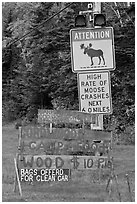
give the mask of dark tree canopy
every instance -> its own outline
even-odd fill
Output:
[[[76,2],[48,22],[39,27],[39,25],[51,16],[66,6],[69,3],[61,2],[7,2],[3,4],[2,10],[3,18],[3,49],[2,55],[3,65],[2,69],[3,79],[2,83],[3,93],[3,117],[13,120],[22,117],[29,115],[34,116],[39,108],[45,108],[52,109],[61,108],[74,110],[78,110],[79,105],[78,99],[77,78],[76,74],[72,73],[71,66],[70,39],[69,30],[74,27],[74,23],[75,15],[78,14],[81,9],[86,10],[87,8],[87,2],[83,3]],[[134,4],[127,8],[125,3],[106,3],[102,2],[102,11],[106,13],[107,17],[107,26],[111,26],[114,28],[115,38],[116,71],[111,72],[112,89],[113,115],[117,123],[116,129],[121,130],[125,128],[126,124],[134,125],[135,84],[135,31]],[[19,38],[29,32],[32,32],[24,38],[9,46],[7,44],[14,41],[12,40]],[[130,13],[130,8],[132,11],[132,16]]]

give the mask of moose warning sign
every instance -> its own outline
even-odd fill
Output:
[[[111,97],[110,84],[110,77],[109,72],[105,71],[103,72],[97,72],[79,73],[78,76],[79,92],[80,110],[80,111],[95,114],[110,114],[112,111]]]
[[[115,62],[114,47],[113,32],[113,28],[111,27],[108,27],[104,28],[97,28],[91,29],[93,28],[76,29],[72,29],[70,32],[71,50],[72,68],[73,72],[100,70],[114,70],[115,68]]]

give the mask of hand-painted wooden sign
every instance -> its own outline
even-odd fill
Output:
[[[64,181],[68,181],[69,177],[68,173],[65,173],[64,170],[83,170],[95,170],[100,168],[105,169],[111,168],[111,159],[109,153],[111,146],[111,132],[89,130],[82,127],[78,129],[66,128],[50,128],[46,127],[44,123],[48,123],[57,122],[56,118],[59,117],[59,121],[71,123],[75,122],[76,123],[91,122],[91,115],[89,114],[76,112],[76,115],[72,114],[67,114],[66,116],[57,112],[51,111],[51,115],[48,119],[47,112],[46,114],[44,109],[39,115],[38,121],[42,124],[36,125],[31,125],[19,127],[19,141],[18,152],[14,160],[16,173],[15,184],[15,190],[18,183],[20,195],[22,196],[21,182],[29,182]],[[48,171],[52,171],[52,175],[45,173]],[[64,173],[56,175],[59,171]],[[44,115],[40,116],[42,115],[44,110]],[[57,117],[57,113],[59,114]]]
[[[22,139],[20,143],[20,150],[26,154],[30,154],[29,153],[33,155],[38,154],[55,154],[53,155],[60,154],[68,155],[71,154],[85,154],[83,155],[89,154],[93,156],[97,155],[95,154],[103,155],[108,154],[111,148],[111,140],[95,140],[95,141],[91,139],[72,140],[68,140],[50,139]]]
[[[61,123],[65,123],[78,124],[82,124],[84,120],[84,122],[92,123],[94,124],[96,119],[95,116],[96,115],[87,114],[89,113],[84,113],[76,111],[64,110],[53,110],[39,109],[38,112],[38,123],[42,124],[45,123],[45,124],[48,123],[57,123],[55,124]]]
[[[69,177],[68,174],[64,173],[61,175],[56,176],[46,175],[44,173],[47,169],[54,172],[53,174],[59,170],[64,172],[64,169],[71,170],[95,170],[101,168],[105,170],[111,168],[111,159],[109,153],[111,146],[111,132],[99,131],[90,130],[81,128],[77,129],[65,128],[53,128],[51,132],[51,129],[45,126],[38,124],[40,125],[31,125],[19,127],[19,140],[18,153],[15,160],[14,158],[16,173],[15,188],[18,182],[18,184],[20,195],[22,195],[21,185],[20,183],[21,181],[30,182],[63,181],[68,181]],[[21,175],[21,172],[25,172],[34,172],[30,174],[28,173]],[[38,173],[42,171],[42,173]]]
[[[22,169],[44,169],[42,168],[51,169],[70,169],[74,170],[75,169],[79,170],[90,169],[106,168],[110,168],[111,166],[111,159],[106,156],[107,157],[99,156],[85,156],[67,155],[34,155],[36,156],[28,155],[24,155],[21,159],[19,165],[21,170]]]
[[[93,156],[97,154],[102,155],[103,155],[107,154],[111,147],[111,132],[99,131],[85,130],[84,134],[82,129],[71,129],[63,128],[59,129],[54,129],[52,133],[50,133],[49,128],[41,126],[24,126],[26,127],[21,127],[20,138],[20,151],[23,152],[33,154],[62,154],[66,155],[73,154],[89,154]]]
[[[22,126],[21,129],[21,138],[41,138],[58,139],[67,139],[65,140],[74,139],[79,139],[83,138],[88,139],[98,140],[105,139],[103,140],[110,139],[111,137],[111,132],[109,131],[99,131],[101,130],[95,131],[97,130],[84,129],[84,132],[82,128],[77,129],[67,128],[53,128],[51,133],[50,131],[50,128],[43,126],[39,125],[35,125],[35,126],[30,125],[28,126]]]

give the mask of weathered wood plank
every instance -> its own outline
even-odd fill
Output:
[[[81,124],[84,122],[82,121],[90,123],[95,124],[96,120],[96,119],[95,115],[92,115],[88,113],[83,113],[78,111],[66,110],[53,110],[39,109],[38,112],[38,123],[42,124],[45,123],[45,124],[48,123],[57,123],[55,124],[62,123],[68,123],[77,124]]]
[[[105,169],[106,168],[110,168],[110,158],[106,157],[90,156],[81,156],[63,155],[39,155],[35,156],[29,155],[24,155],[22,159],[19,163],[19,168],[21,169],[25,168],[26,169],[31,169],[29,168],[36,169],[48,168],[51,169],[67,169],[86,170],[92,170],[100,168],[100,167]]]
[[[109,149],[110,151],[111,144],[111,140],[103,140],[99,142],[101,143],[96,143],[92,140],[83,140],[85,139],[79,140],[69,140],[51,139],[38,139],[36,140],[28,138],[30,139],[28,139],[26,138],[22,140],[20,144],[21,146],[20,148],[22,153],[30,154],[34,155],[39,154],[62,154],[66,155],[80,153],[93,155],[100,154],[104,154],[102,155],[108,154]]]
[[[24,138],[33,138],[37,139],[42,138],[59,139],[67,139],[65,140],[74,139],[82,139],[82,138],[86,139],[99,140],[106,139],[106,140],[111,138],[111,132],[105,131],[99,131],[86,129],[85,128],[84,133],[82,127],[81,129],[77,129],[59,128],[54,128],[52,129],[52,133],[50,133],[50,128],[44,127],[39,125],[35,126],[37,125],[33,126],[22,126],[22,130],[21,137]]]

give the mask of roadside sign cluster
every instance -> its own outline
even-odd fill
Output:
[[[110,88],[110,75],[109,71],[115,70],[115,59],[114,44],[113,27],[107,27],[105,28],[88,28],[80,29],[82,28],[74,29],[70,30],[71,51],[72,71],[77,74],[78,78],[79,98],[79,111],[94,114],[112,114],[111,86]]]
[[[59,182],[68,182],[71,178],[71,171],[76,170],[98,170],[96,169],[109,170],[111,167],[111,158],[108,156],[111,149],[111,132],[104,132],[103,136],[101,132],[88,130],[86,129],[84,133],[81,129],[55,128],[50,132],[50,128],[39,124],[40,125],[30,125],[19,128],[19,141],[18,152],[14,160],[16,172],[15,182],[14,185],[16,191],[17,185],[22,196],[22,187],[23,183],[34,184],[34,183]],[[98,139],[99,143],[95,143]],[[105,140],[103,142],[102,136]]]
[[[110,170],[112,162],[111,157],[109,157],[111,149],[112,143],[112,136],[111,131],[98,131],[87,129],[83,126],[87,123],[91,123],[94,125],[94,117],[91,122],[91,117],[89,113],[85,113],[77,111],[53,110],[49,110],[40,109],[38,112],[38,124],[28,124],[25,126],[19,127],[18,144],[18,151],[14,160],[15,167],[16,173],[14,186],[16,191],[17,185],[22,196],[22,185],[27,183],[38,184],[49,182],[68,182],[71,178],[71,171],[78,170],[94,170],[101,169],[105,171]],[[64,123],[73,124],[73,127],[57,128],[53,127],[53,124],[66,124]],[[74,125],[81,125],[81,128],[74,128]]]
[[[95,121],[95,115],[102,121],[103,117],[99,117],[100,114],[108,114],[112,113],[111,91],[110,86],[110,71],[115,69],[114,45],[113,38],[113,28],[93,29],[83,29],[74,29],[70,30],[71,36],[72,70],[77,73],[79,92],[79,103],[80,111],[48,110],[38,110],[38,124],[30,126],[28,125],[19,128],[19,141],[18,152],[14,161],[16,174],[15,181],[15,191],[17,186],[18,186],[21,196],[22,194],[21,185],[25,182],[32,183],[37,182],[38,183],[56,181],[69,181],[71,176],[70,171],[75,170],[85,170],[110,169],[112,164],[112,159],[110,155],[112,144],[112,131],[97,131],[86,129],[84,127],[86,123],[91,123],[96,130]],[[55,128],[57,124],[61,124],[64,126],[66,123],[81,127],[71,129],[70,127],[64,128]]]

